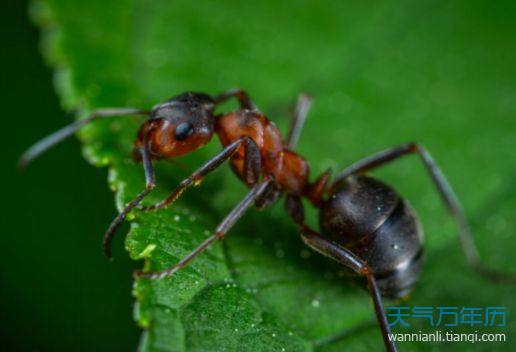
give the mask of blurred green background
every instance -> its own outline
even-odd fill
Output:
[[[64,23],[88,40],[68,40],[68,47],[82,49],[72,52],[77,84],[94,104],[133,103],[150,104],[185,89],[204,89],[213,92],[236,85],[249,89],[260,105],[284,128],[285,105],[302,89],[309,89],[317,99],[300,144],[300,151],[308,156],[316,173],[330,166],[338,169],[381,148],[414,139],[426,143],[463,200],[484,259],[498,268],[516,269],[511,257],[516,245],[514,214],[516,129],[516,49],[515,6],[513,2],[447,2],[441,1],[378,3],[374,6],[337,2],[316,6],[314,2],[301,2],[294,8],[276,2],[255,4],[253,8],[237,2],[214,3],[164,2],[131,2],[126,12],[118,10],[130,2],[116,1],[100,16],[94,1],[71,3],[61,9]],[[75,140],[69,141],[36,162],[26,174],[13,170],[17,156],[32,142],[67,122],[52,87],[52,72],[43,64],[38,46],[38,33],[28,20],[25,2],[14,2],[2,10],[3,76],[2,104],[4,115],[4,187],[2,205],[0,324],[11,350],[58,351],[62,350],[133,351],[140,335],[131,318],[131,265],[117,241],[113,264],[104,259],[100,250],[101,235],[114,213],[113,196],[106,186],[106,171],[86,165]],[[411,200],[421,216],[428,238],[428,258],[424,276],[411,304],[515,305],[514,288],[501,288],[470,277],[455,242],[455,232],[416,160],[406,160],[379,173]],[[291,228],[270,215],[250,215],[248,220],[257,236],[268,230],[267,220],[293,234],[277,241],[297,243]],[[152,23],[134,39],[120,31],[138,20]],[[221,216],[242,193],[217,193]],[[238,255],[240,248],[251,248],[245,238],[236,236],[229,241],[229,248]],[[113,61],[98,63],[90,59],[105,50]],[[109,41],[121,38],[119,56],[112,54]],[[119,61],[125,71],[112,73],[109,67]],[[363,350],[359,332],[350,342]],[[103,37],[103,25],[113,28],[112,37]],[[509,331],[514,335],[514,319],[510,309]],[[327,351],[344,350],[348,340]],[[205,156],[217,149],[216,142],[203,152]],[[226,182],[233,186],[231,174],[226,170]],[[475,346],[475,350],[491,350],[493,346]],[[323,307],[313,313],[314,319],[322,315]],[[221,177],[206,185],[213,189]],[[509,350],[513,342],[496,348]],[[442,349],[454,350],[460,347],[451,345]],[[255,265],[260,276],[264,267]],[[94,47],[104,39],[106,46]],[[235,232],[246,230],[242,224]]]
[[[23,1],[13,1],[3,5],[2,16],[2,112],[3,116],[2,165],[3,188],[0,245],[0,329],[2,337],[2,350],[23,351],[127,351],[135,349],[140,333],[132,319],[131,264],[120,245],[115,248],[116,260],[111,263],[104,258],[101,249],[101,237],[106,225],[115,214],[112,194],[106,186],[106,172],[88,165],[81,156],[79,144],[75,139],[68,141],[54,153],[50,153],[26,172],[16,172],[15,165],[19,154],[31,143],[68,121],[60,107],[52,83],[52,72],[43,62],[39,48],[39,33],[28,18],[27,2]]]

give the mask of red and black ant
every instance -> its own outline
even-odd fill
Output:
[[[423,263],[422,231],[418,218],[408,202],[399,196],[391,187],[376,179],[364,175],[365,172],[409,154],[418,154],[442,199],[458,226],[460,242],[468,263],[481,274],[494,280],[515,282],[516,277],[485,267],[481,262],[462,208],[454,192],[429,153],[422,145],[415,143],[404,144],[383,151],[357,162],[340,173],[329,186],[330,170],[326,171],[313,182],[309,182],[309,168],[306,160],[293,151],[311,104],[311,98],[302,93],[298,100],[292,125],[286,143],[275,125],[260,112],[244,90],[230,90],[215,97],[206,94],[189,92],[177,96],[148,110],[132,108],[116,108],[100,109],[45,138],[27,150],[20,160],[20,166],[24,167],[43,152],[76,132],[79,128],[96,119],[138,114],[148,116],[138,133],[133,152],[134,159],[143,164],[146,181],[146,188],[132,200],[110,225],[104,236],[104,253],[111,258],[111,241],[116,229],[130,211],[136,207],[142,211],[158,210],[172,204],[186,188],[197,183],[226,160],[230,160],[233,171],[250,188],[249,192],[220,223],[212,235],[174,266],[161,272],[135,272],[136,277],[159,279],[171,275],[185,266],[218,239],[222,238],[253,203],[261,209],[278,201],[282,195],[286,194],[285,209],[299,228],[303,241],[313,249],[347,267],[366,279],[387,350],[395,352],[396,348],[388,336],[390,332],[381,297],[402,297],[408,293],[418,279]],[[171,158],[189,153],[209,142],[215,132],[225,148],[179,184],[166,199],[154,205],[143,206],[139,203],[155,188],[155,176],[152,161]],[[302,198],[308,199],[320,212],[321,234],[305,224]],[[237,111],[216,115],[214,109],[232,96],[238,100],[240,107]]]

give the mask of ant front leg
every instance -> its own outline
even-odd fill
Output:
[[[417,143],[407,143],[380,152],[362,160],[352,165],[343,171],[336,179],[334,184],[352,175],[360,174],[393,161],[403,156],[415,153],[418,154],[433,182],[444,203],[458,226],[460,243],[467,259],[468,264],[478,271],[482,275],[487,278],[494,281],[504,281],[516,283],[516,275],[507,274],[485,266],[481,261],[472,234],[460,203],[452,188],[428,151],[421,145]]]
[[[136,207],[155,187],[155,175],[154,170],[147,146],[147,141],[145,137],[143,145],[139,149],[141,156],[145,174],[146,184],[146,188],[140,193],[130,202],[126,206],[123,210],[111,223],[104,235],[103,244],[104,253],[108,258],[112,258],[111,246],[112,240],[116,230],[130,211]]]
[[[249,208],[260,194],[265,190],[272,180],[267,177],[261,182],[253,186],[245,198],[238,204],[233,209],[222,221],[217,227],[212,235],[201,244],[182,259],[175,265],[168,269],[158,272],[153,272],[147,273],[140,271],[135,272],[135,277],[137,278],[142,277],[152,279],[160,279],[171,275],[183,268],[194,259],[194,258],[205,250],[217,240],[223,238],[231,228]]]
[[[215,105],[218,105],[233,97],[237,99],[242,109],[254,110],[256,109],[256,105],[250,98],[248,94],[244,90],[240,89],[230,89],[220,94],[214,98]]]
[[[219,167],[225,161],[232,157],[237,151],[239,147],[243,145],[245,149],[244,156],[244,174],[245,180],[248,185],[252,185],[258,180],[261,170],[261,161],[259,149],[254,141],[248,137],[243,137],[228,145],[224,149],[198,169],[187,178],[180,182],[178,186],[172,191],[168,197],[156,204],[137,207],[143,211],[152,211],[161,209],[170,205],[175,202],[188,187],[200,183],[205,176]]]
[[[355,255],[349,250],[335,244],[314,231],[304,224],[300,224],[301,235],[304,243],[316,251],[346,266],[367,279],[369,291],[373,300],[376,317],[380,326],[385,346],[388,352],[393,352],[397,351],[395,344],[388,338],[391,333],[381,298],[381,295],[377,285],[376,280],[371,270],[364,261]]]

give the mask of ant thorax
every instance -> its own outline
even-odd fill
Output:
[[[250,110],[243,109],[222,115],[216,120],[215,130],[223,146],[226,146],[243,137],[249,137],[255,142],[260,152],[262,164],[262,173],[272,175],[280,188],[288,193],[303,195],[308,182],[309,170],[308,164],[305,159],[296,153],[288,149],[285,144],[280,132],[274,123],[265,117],[264,114],[256,110]],[[245,148],[241,146],[231,160],[233,170],[242,179],[244,175]]]

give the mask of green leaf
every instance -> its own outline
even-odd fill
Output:
[[[510,65],[516,51],[514,17],[509,4],[425,1],[372,4],[356,2],[316,1],[205,2],[191,1],[67,1],[45,0],[33,4],[32,12],[43,32],[43,51],[56,72],[56,85],[65,108],[85,112],[103,106],[149,107],[185,90],[198,90],[213,94],[234,86],[246,88],[261,108],[284,131],[288,123],[288,107],[302,89],[311,92],[316,99],[298,149],[311,163],[313,177],[330,166],[336,171],[378,150],[413,139],[427,145],[462,199],[485,262],[504,270],[516,269],[510,258],[516,249],[512,211],[516,205],[513,161],[516,144],[514,65]],[[134,316],[143,329],[142,351],[380,351],[383,347],[366,291],[347,277],[348,272],[304,247],[280,205],[263,213],[251,209],[222,243],[218,243],[171,279],[136,282],[134,292],[137,302]],[[396,186],[418,211],[425,229],[427,262],[421,280],[406,304],[430,306],[508,306],[507,341],[515,340],[515,288],[492,284],[477,277],[464,263],[453,226],[416,157],[410,157],[374,173]],[[202,241],[246,191],[226,167],[207,178],[201,187],[188,191],[173,208],[150,214],[135,213],[125,245],[133,259],[145,258],[147,270],[169,268]],[[97,166],[109,165],[109,184],[116,193],[118,210],[142,189],[144,182],[141,166],[133,163],[129,155],[140,119],[133,117],[95,123],[80,132],[86,157]],[[217,141],[176,163],[158,163],[158,187],[148,202],[160,200],[176,183],[221,147]],[[438,350],[511,350],[510,343],[437,345]],[[435,344],[403,343],[401,350],[431,350]],[[315,225],[316,215],[312,209],[309,220]],[[429,328],[423,322],[413,330]],[[470,327],[456,330],[471,333]]]

